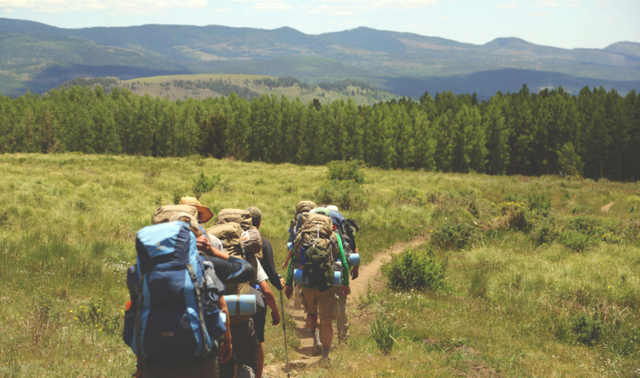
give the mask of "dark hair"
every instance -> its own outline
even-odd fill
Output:
[[[258,227],[258,225],[259,225],[261,221],[261,217],[252,217],[252,224],[254,227]]]

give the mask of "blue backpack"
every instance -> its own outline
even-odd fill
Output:
[[[136,240],[137,264],[128,269],[127,280],[132,304],[125,314],[123,339],[138,357],[140,363],[150,363],[160,365],[173,365],[193,363],[205,360],[216,352],[218,346],[217,339],[227,331],[217,303],[224,286],[216,277],[211,263],[205,261],[199,256],[196,246],[196,237],[185,222],[177,221],[145,227],[138,232]]]

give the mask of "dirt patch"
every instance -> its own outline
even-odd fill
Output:
[[[606,213],[610,210],[610,208],[616,203],[613,201],[609,203],[608,204],[601,207],[601,212]]]
[[[484,362],[478,361],[466,361],[467,368],[467,372],[460,372],[460,376],[473,378],[490,377],[496,377],[494,378],[503,377],[493,368],[488,367]]]

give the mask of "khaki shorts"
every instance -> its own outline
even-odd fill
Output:
[[[339,301],[337,293],[338,288],[333,287],[321,293],[318,289],[303,288],[302,286],[301,291],[302,302],[306,313],[312,315],[319,315],[320,321],[331,321],[336,319],[339,313]]]

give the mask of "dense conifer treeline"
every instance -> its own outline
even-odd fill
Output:
[[[392,168],[532,175],[564,173],[619,180],[640,180],[640,97],[633,91],[623,98],[614,90],[584,88],[576,97],[561,89],[531,93],[525,85],[518,93],[497,94],[487,102],[478,102],[475,96],[441,92],[433,98],[427,93],[417,102],[405,99],[371,106],[357,106],[352,100],[321,104],[317,101],[305,104],[300,101],[263,95],[250,101],[233,94],[225,98],[171,102],[165,99],[133,95],[129,91],[116,88],[108,95],[100,88],[74,87],[40,96],[28,94],[15,99],[0,96],[0,152],[34,152],[79,151],[87,153],[121,153],[163,157],[199,154],[273,163],[324,164],[333,160],[360,159],[372,166]]]

